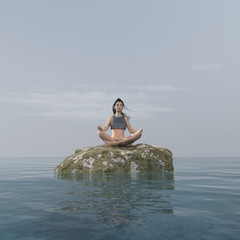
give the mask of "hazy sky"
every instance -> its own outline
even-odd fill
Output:
[[[129,109],[126,113],[131,116],[130,123],[134,129],[144,128],[143,135],[138,142],[167,147],[173,151],[174,156],[240,156],[240,76],[239,72],[240,58],[240,1],[236,0],[87,0],[57,0],[19,1],[0,0],[0,118],[0,157],[50,157],[54,156],[65,157],[74,152],[75,148],[103,144],[96,134],[98,122],[104,127],[108,117],[112,114],[111,107],[116,98],[120,97]]]

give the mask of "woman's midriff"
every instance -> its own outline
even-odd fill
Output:
[[[125,138],[124,133],[124,129],[112,129],[112,138],[115,139],[120,139],[118,140]]]

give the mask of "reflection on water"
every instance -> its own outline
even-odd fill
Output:
[[[67,211],[92,212],[96,217],[98,222],[110,226],[116,226],[133,222],[138,225],[142,225],[145,220],[145,216],[156,213],[167,214],[173,214],[173,208],[171,204],[171,190],[174,190],[174,177],[173,173],[163,173],[161,174],[145,174],[123,175],[58,175],[57,178],[72,182],[71,187],[65,194],[65,199],[58,204],[62,206],[56,210],[59,211]]]

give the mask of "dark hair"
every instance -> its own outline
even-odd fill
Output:
[[[117,102],[121,102],[123,106],[123,108],[127,109],[128,111],[128,109],[125,105],[123,101],[119,98],[117,98],[114,103],[112,107],[113,114],[117,113],[116,112],[116,109],[114,108]],[[125,113],[121,112],[122,114],[123,115],[127,117],[129,120],[130,118],[131,117],[125,114]]]

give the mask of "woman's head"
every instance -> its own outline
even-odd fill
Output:
[[[125,105],[123,101],[119,98],[117,98],[112,107],[113,114],[116,114],[117,109],[119,111],[121,111],[122,115],[125,115],[129,120],[130,118],[131,117],[122,112],[122,110],[123,108],[128,109]]]
[[[119,97],[114,103],[112,107],[113,114],[115,114],[117,110],[122,112],[122,110],[124,107],[124,103]]]

